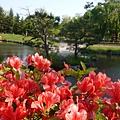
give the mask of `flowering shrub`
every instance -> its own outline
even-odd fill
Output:
[[[90,119],[97,120],[116,120],[120,119],[120,81],[116,82],[112,82],[111,79],[101,72],[97,74],[95,72],[91,71],[88,76],[83,78],[82,80],[77,82],[76,85],[71,87],[71,83],[65,80],[65,78],[60,71],[57,72],[49,67],[53,64],[48,60],[44,58],[37,53],[34,55],[29,55],[26,59],[27,65],[24,65],[22,60],[16,56],[10,57],[4,62],[0,64],[0,120],[92,120]],[[69,66],[65,64],[65,70],[66,72],[70,70]]]

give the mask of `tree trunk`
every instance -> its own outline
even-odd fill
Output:
[[[118,38],[118,33],[117,28],[118,30],[117,20],[115,23],[115,38],[116,42]]]
[[[104,23],[101,29],[101,34],[102,40],[104,38],[106,31],[107,25],[108,24]]]
[[[47,57],[49,57],[49,44],[48,46],[46,35],[44,35],[44,49]]]
[[[76,60],[77,58],[77,52],[78,48],[77,43],[77,39],[75,39],[75,51],[74,56]]]

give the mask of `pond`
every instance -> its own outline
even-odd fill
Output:
[[[31,47],[19,44],[9,43],[0,42],[0,62],[5,61],[7,58],[8,57],[15,55],[19,57],[23,60],[27,57],[28,54],[34,54],[36,52],[40,53],[40,50],[36,48]],[[99,69],[97,71],[103,72],[107,74],[107,76],[111,77],[113,81],[118,81],[116,80],[120,79],[120,56],[108,56],[100,55],[98,60],[95,62],[95,66]]]
[[[25,59],[28,54],[32,54],[36,52],[37,52],[39,51],[35,48],[31,47],[25,45],[12,43],[0,42],[0,62],[5,60],[9,57],[13,56],[14,55],[20,57],[23,61]]]
[[[96,65],[98,70],[96,71],[100,72],[107,73],[105,74],[113,80],[111,81],[118,81],[116,80],[120,79],[120,56],[112,56],[101,55],[97,56],[100,58],[95,62],[95,67]]]

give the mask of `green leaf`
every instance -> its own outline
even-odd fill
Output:
[[[29,119],[25,117],[24,120],[28,120]]]
[[[3,70],[0,70],[0,75],[3,75],[4,74]]]
[[[17,71],[16,75],[16,79],[19,80],[20,79],[20,75]]]
[[[69,89],[76,90],[79,88],[77,86],[73,86]]]
[[[104,92],[105,90],[105,88],[99,88],[100,90]]]
[[[51,107],[51,108],[49,112],[50,117],[51,116],[54,116],[56,111],[60,110],[59,109],[59,105],[55,104]]]
[[[57,118],[51,118],[47,120],[59,120],[59,118],[55,117]]]
[[[0,80],[6,80],[6,78],[2,77],[1,76]]]
[[[59,110],[59,106],[56,104],[55,104],[50,108],[56,111]]]
[[[7,72],[12,68],[6,67],[8,68],[4,68],[4,71]]]
[[[63,69],[62,71],[61,69],[61,73],[65,76],[73,76],[78,80],[79,80],[83,77],[85,76],[92,71],[95,71],[97,69],[95,68],[88,68],[88,70],[83,62],[80,62],[81,66],[82,66],[82,70],[78,68],[77,71],[71,68],[70,68],[67,70]]]
[[[15,68],[14,68],[12,69],[13,73],[15,73],[16,75],[17,71]]]
[[[2,92],[5,88],[6,87],[2,87],[1,89],[0,87],[0,92]]]
[[[97,69],[95,68],[88,68],[87,71],[88,73],[92,71],[95,71]]]
[[[80,63],[82,67],[83,71],[86,71],[86,65],[81,61]]]
[[[74,94],[73,97],[76,98],[76,96],[80,97],[82,95],[80,94]]]
[[[23,65],[22,64],[21,69],[26,70],[27,68],[28,67]]]
[[[105,115],[99,112],[97,112],[96,115],[96,120],[106,120],[108,119],[104,116]]]

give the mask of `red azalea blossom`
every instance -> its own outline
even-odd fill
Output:
[[[108,98],[104,98],[103,101],[102,101],[104,106],[105,106],[102,110],[103,115],[105,115],[108,119],[109,120],[119,120],[120,118],[120,109],[119,104],[111,99]]]
[[[77,85],[79,89],[81,94],[83,93],[87,94],[85,93],[93,91],[93,80],[92,80],[88,77],[85,78],[81,81],[79,81],[78,80]]]
[[[49,110],[55,103],[59,103],[60,101],[60,96],[54,93],[48,91],[46,92],[43,93],[44,99],[43,103],[44,102],[45,103],[45,107]]]
[[[85,77],[80,83],[80,80],[77,84],[77,85],[79,89],[79,91],[82,95],[82,93],[87,94],[89,94],[96,97],[98,96],[99,97],[103,95],[104,95],[106,86],[108,86],[112,83],[110,78],[108,78],[105,74],[99,73],[98,72],[97,76],[95,72],[90,72],[88,77]]]
[[[18,86],[14,84],[12,86],[10,83],[10,86],[9,84],[5,90],[5,95],[7,98],[6,97],[5,102],[9,104],[9,105],[13,105],[12,104],[14,101],[16,105],[19,105],[20,103],[20,99],[23,99],[26,92],[23,88],[19,88]]]
[[[0,65],[0,70],[4,69],[3,68],[3,65],[1,63]]]
[[[33,62],[35,67],[36,67],[40,70],[46,71],[47,70],[48,70],[51,65],[51,62],[48,60],[44,58],[42,57],[44,56],[39,56],[39,54],[37,53],[33,56],[32,57],[32,62]]]
[[[57,87],[55,84],[51,85],[43,84],[43,89],[46,91],[54,92],[54,91]]]
[[[119,82],[115,82],[111,84],[111,85],[106,88],[106,94],[110,96],[112,99],[113,100],[118,103],[120,104],[120,80],[117,81]]]
[[[67,71],[69,69],[69,65],[64,62],[64,65]]]
[[[43,111],[44,109],[49,110],[54,104],[59,102],[60,100],[60,99],[59,95],[53,93],[49,91],[45,91],[47,92],[44,92],[38,96],[38,101],[32,102],[31,107],[34,108],[38,109]]]
[[[65,116],[64,112],[66,108],[67,109],[68,106],[72,104],[74,104],[74,100],[73,99],[69,99],[67,100],[63,100],[61,103],[59,109],[60,107],[60,110],[56,112],[58,117],[61,118],[63,117],[61,116]]]
[[[12,106],[9,106],[4,109],[4,114],[1,116],[1,120],[23,120],[25,118],[25,116],[27,116],[28,115],[28,112],[25,106],[24,106],[25,103],[24,104],[17,107],[16,110],[14,111],[14,108]],[[25,102],[25,101],[24,101]]]
[[[27,95],[33,95],[31,94],[35,95],[37,93],[41,93],[41,91],[39,85],[34,81],[30,79],[21,78],[18,82],[17,80],[17,85],[19,88],[23,88],[26,92]]]
[[[60,109],[57,113],[60,118],[66,120],[86,120],[87,118],[87,113],[85,109],[80,109],[78,105],[73,103],[74,102],[70,99],[67,101],[64,100],[61,105],[60,108]]]
[[[0,102],[0,115],[1,117],[4,113],[4,111],[6,107],[6,103],[4,102]]]
[[[86,120],[87,118],[87,114],[86,110],[82,109],[78,111],[78,106],[74,104],[71,104],[68,108],[65,115],[65,120]]]
[[[61,87],[57,87],[54,92],[60,96],[60,99],[61,101],[71,97],[73,95],[73,91],[68,88],[70,87],[66,86],[59,86]]]
[[[33,101],[31,105],[31,108],[36,109],[40,111],[43,111],[44,109],[44,104],[43,104],[44,102],[44,98],[42,94],[41,94],[38,96],[38,100],[37,101]]]
[[[25,59],[28,65],[31,65],[32,63],[32,56],[31,55],[27,55],[29,56]]]
[[[6,59],[7,64],[14,68],[18,70],[23,63],[23,61],[21,61],[19,57],[15,56],[7,58],[7,61]]]
[[[51,85],[56,84],[62,83],[64,81],[64,77],[60,75],[62,74],[59,72],[58,71],[58,76],[56,72],[57,71],[52,70],[53,71],[47,72],[42,76],[41,81],[43,84]]]
[[[65,79],[64,73],[60,72],[61,71],[56,72],[55,70],[50,69],[51,63],[50,61],[44,58],[37,53],[34,55],[29,55],[26,59],[27,65],[23,67],[23,61],[21,61],[19,57],[15,56],[7,58],[6,63],[0,64],[0,120],[27,120],[36,118],[46,120],[54,119],[63,120],[92,120],[90,119],[96,120],[99,115],[104,119],[113,120],[120,120],[120,79],[116,82],[112,82],[111,79],[104,74],[100,72],[97,74],[94,72],[90,72],[88,76],[83,78],[82,80],[77,82],[75,86],[71,86],[71,83],[66,80]],[[69,66],[64,62],[66,72],[68,72]],[[28,69],[28,65],[33,66],[34,70]],[[104,95],[110,96],[107,99]]]

